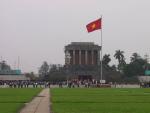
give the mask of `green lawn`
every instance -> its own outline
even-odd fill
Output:
[[[24,104],[25,103],[29,102],[35,95],[41,91],[41,89],[35,88],[37,89],[29,88],[3,88],[5,89],[1,88],[0,91],[0,113],[17,113],[18,111]]]
[[[66,88],[62,89],[51,89],[52,101],[52,109],[53,113],[150,113],[150,89],[111,89],[91,88],[87,89],[89,88],[73,89]]]

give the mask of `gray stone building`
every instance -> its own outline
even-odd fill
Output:
[[[77,79],[90,79],[97,78],[98,74],[99,76],[98,68],[100,64],[100,54],[101,46],[97,45],[92,42],[72,42],[72,43],[65,46],[65,65],[68,66],[69,71],[70,75],[70,77],[73,77]]]

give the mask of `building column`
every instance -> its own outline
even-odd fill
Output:
[[[94,63],[94,51],[92,49],[91,53],[92,57],[92,66]]]
[[[97,50],[97,65],[100,65],[100,52],[101,51]]]
[[[88,52],[89,51],[85,50],[85,63],[87,66],[88,62]]]
[[[81,66],[81,58],[82,60],[81,55],[81,50],[79,50],[79,63]]]
[[[68,54],[68,50],[66,50],[65,53],[65,64],[69,63],[68,62],[68,58],[66,57],[68,57],[67,52]]]
[[[73,50],[73,66],[75,63],[75,50]]]

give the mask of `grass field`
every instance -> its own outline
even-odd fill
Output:
[[[36,95],[42,90],[40,89],[24,88],[3,88],[5,89],[0,89],[0,113],[17,113],[20,108],[24,105],[24,103],[28,102]]]
[[[87,89],[89,88],[83,89],[71,89],[65,88],[63,89],[51,89],[52,101],[52,109],[53,113],[150,113],[150,89],[107,89],[95,88]]]

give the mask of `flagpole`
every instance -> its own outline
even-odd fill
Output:
[[[99,19],[92,22],[87,25],[86,26],[88,33],[93,31],[98,30],[100,29],[101,33],[100,37],[101,35],[100,40],[101,40],[100,45],[101,49],[99,55],[100,59],[99,57],[99,64],[100,62],[99,66],[100,64],[100,68],[99,71],[100,69],[99,76],[101,77],[97,77],[100,79],[100,83],[102,84],[103,76],[103,70],[102,66],[103,68],[102,64],[103,66],[102,61],[102,53],[103,55],[102,50],[103,43],[102,36],[102,14],[101,17]]]
[[[102,52],[103,47],[102,46],[103,46],[102,33],[102,27],[103,29],[102,25],[103,21],[102,23],[102,14],[101,16],[101,31],[100,29],[101,33],[101,52],[100,59],[101,64],[100,67],[101,65],[100,73],[101,71],[100,76],[100,84],[102,84],[103,76],[103,70],[102,65],[103,67],[102,59],[103,50]]]

